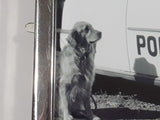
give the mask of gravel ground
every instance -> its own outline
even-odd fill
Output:
[[[91,106],[95,114],[101,118],[103,120],[117,120],[115,119],[123,120],[131,120],[131,119],[135,120],[139,119],[138,120],[148,119],[146,120],[160,120],[160,105],[157,105],[153,103],[149,103],[147,102],[141,101],[137,99],[136,98],[137,95],[121,95],[121,93],[120,93],[117,95],[108,95],[105,93],[106,94],[97,95],[93,95],[93,96],[95,100],[97,105],[97,109],[95,111],[95,105],[92,101],[91,104]]]
[[[160,120],[160,87],[156,87],[149,85],[138,83],[140,84],[119,78],[113,78],[104,76],[100,76],[98,75],[97,74],[95,83],[93,87],[93,96],[95,100],[97,105],[97,109],[95,109],[95,106],[93,102],[91,102],[91,106],[95,114],[101,118],[103,120],[147,120]]]
[[[160,112],[160,105],[158,105],[151,103],[146,102],[138,100],[136,98],[137,95],[121,95],[121,93],[117,94],[119,95],[109,95],[105,94],[97,95],[93,95],[94,98],[97,104],[97,109],[110,108],[127,108],[131,110],[139,110],[152,111],[156,111]],[[95,106],[92,101],[91,105],[93,110],[95,107]]]

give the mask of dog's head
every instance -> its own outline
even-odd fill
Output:
[[[75,47],[77,46],[84,47],[85,47],[90,44],[96,43],[101,37],[101,32],[97,30],[94,29],[91,24],[84,22],[79,22],[75,24],[70,34],[69,35],[68,39],[67,39],[70,44]]]

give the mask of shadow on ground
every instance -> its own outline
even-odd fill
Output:
[[[160,118],[160,112],[151,111],[147,111],[139,110],[140,111],[135,110],[131,110],[127,108],[104,108],[106,109],[101,109],[93,110],[94,114],[100,117],[101,119],[102,120],[126,120],[131,119],[129,120],[134,119],[134,120],[137,119],[148,119],[148,120],[152,119],[156,120],[154,119]],[[73,119],[76,120],[87,120],[85,119]]]
[[[98,93],[99,93],[100,90],[100,94],[105,92],[109,95],[115,95],[119,93],[120,91],[122,94],[123,95],[133,95],[137,94],[136,99],[141,100],[145,102],[153,103],[156,104],[160,104],[160,96],[159,98],[160,91],[160,87],[157,87],[152,85],[140,83],[135,82],[120,78],[117,78],[105,76],[97,74],[96,77],[95,82],[93,86],[93,94]]]
[[[145,111],[141,110],[139,111],[135,110],[131,110],[127,108],[109,108],[105,109],[100,109],[94,110],[94,114],[95,114],[101,118],[103,120],[111,120],[122,119],[126,119],[124,120],[129,119],[153,119],[160,118],[160,112],[150,111]]]

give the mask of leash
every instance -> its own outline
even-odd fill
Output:
[[[96,111],[97,109],[97,104],[92,94],[91,97],[91,98],[94,104],[95,108]]]

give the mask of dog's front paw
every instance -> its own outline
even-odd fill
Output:
[[[63,117],[65,118],[62,120],[73,120],[73,117],[71,115],[67,115]]]
[[[97,116],[95,114],[93,117],[93,120],[100,120],[102,119]]]

